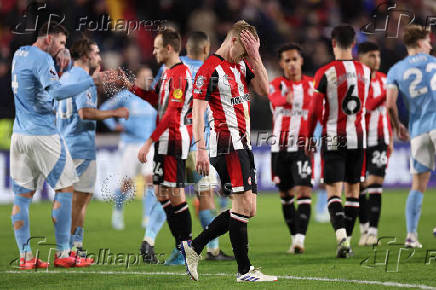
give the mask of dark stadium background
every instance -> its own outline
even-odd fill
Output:
[[[143,20],[177,27],[185,40],[189,32],[195,30],[205,31],[210,37],[212,42],[211,53],[215,50],[223,39],[228,28],[237,20],[244,19],[257,27],[261,40],[261,54],[271,79],[280,73],[277,63],[276,50],[282,44],[289,41],[299,42],[303,45],[304,63],[303,72],[311,76],[317,69],[333,59],[328,39],[331,27],[343,21],[352,24],[358,32],[357,41],[372,40],[377,42],[381,48],[382,56],[381,71],[385,72],[397,61],[406,55],[406,51],[400,40],[395,38],[396,28],[400,14],[415,15],[414,23],[426,24],[432,15],[436,15],[436,2],[432,0],[397,1],[350,0],[312,0],[308,1],[296,0],[184,0],[139,1],[127,0],[52,0],[46,1],[0,0],[0,79],[1,97],[0,108],[1,136],[7,136],[5,119],[14,119],[13,97],[10,85],[10,64],[13,53],[19,46],[32,43],[35,38],[34,33],[18,34],[14,33],[37,23],[38,27],[52,15],[53,21],[65,16],[64,23],[71,33],[67,45],[84,33],[97,41],[102,52],[104,69],[120,66],[133,72],[141,64],[150,65],[156,73],[158,66],[152,56],[153,28],[140,30],[129,34],[122,31],[90,31],[82,27],[78,32],[81,17],[87,17],[88,21],[101,21],[105,19]],[[271,115],[267,98],[255,98],[252,102],[252,130],[267,130],[271,128]],[[369,34],[363,32],[365,25],[375,22],[378,30],[384,26],[389,15],[388,32],[371,33],[372,25],[367,26]],[[409,16],[403,16],[400,25],[400,36],[402,28],[410,21]],[[109,130],[99,123],[98,132],[103,133]],[[3,143],[2,147],[9,148],[3,137]],[[102,102],[108,96],[104,96],[98,101]],[[389,7],[396,7],[388,12]]]

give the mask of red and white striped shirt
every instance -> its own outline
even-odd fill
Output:
[[[331,62],[317,71],[314,78],[314,87],[317,92],[315,97],[314,104],[316,110],[315,114],[319,118],[323,128],[323,144],[325,144],[327,150],[336,150],[342,146],[349,149],[366,148],[365,109],[365,103],[369,92],[370,78],[370,69],[358,61],[346,61],[338,60]],[[322,104],[324,104],[324,113],[321,112]]]
[[[192,79],[190,70],[187,66],[180,62],[165,71],[162,76],[157,87],[158,91],[158,107],[157,126],[152,135],[153,142],[158,142],[158,154],[171,155],[186,159],[189,151],[192,133],[191,126],[186,126],[191,124],[192,106]]]
[[[389,145],[390,136],[392,136],[392,131],[387,111],[386,104],[387,91],[386,86],[386,74],[377,71],[375,77],[371,79],[371,85],[368,98],[366,102],[366,114],[367,140],[367,146],[370,147],[376,146],[380,144],[384,144]]]
[[[216,157],[218,153],[227,153],[231,151],[247,148],[251,149],[250,140],[250,92],[248,86],[251,79],[254,78],[254,74],[245,61],[237,63],[232,63],[225,60],[220,56],[213,53],[204,63],[197,72],[193,88],[193,98],[208,101],[210,109],[209,112],[210,136],[209,142],[210,152],[210,157]]]
[[[313,79],[303,75],[300,82],[293,82],[283,76],[275,78],[270,84],[269,95],[268,94],[273,115],[273,131],[274,141],[272,142],[271,151],[276,152],[282,151],[295,152],[300,149],[304,149],[305,138],[308,134],[308,125],[313,93]],[[287,104],[286,97],[290,91],[293,95],[293,104]]]

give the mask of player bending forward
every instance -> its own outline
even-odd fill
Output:
[[[81,81],[69,84],[61,84],[54,66],[53,57],[65,48],[67,31],[61,25],[52,22],[44,24],[38,33],[37,41],[31,46],[22,46],[15,52],[12,64],[12,87],[14,95],[16,113],[11,141],[10,156],[10,170],[14,194],[14,202],[11,216],[15,237],[20,254],[20,269],[48,268],[48,264],[33,256],[30,246],[29,206],[40,178],[44,178],[55,191],[52,214],[56,241],[55,266],[68,268],[78,266],[89,266],[88,261],[70,254],[70,235],[72,215],[72,197],[73,191],[72,184],[77,181],[74,164],[63,139],[59,134],[55,124],[55,116],[53,112],[53,100],[67,99],[93,87],[97,83],[101,83],[107,77],[116,77],[102,73],[97,73],[92,77],[88,76]]]
[[[194,98],[193,109],[193,125],[194,139],[198,140],[197,161],[196,169],[201,175],[209,176],[209,156],[205,146],[204,133],[204,114],[209,104],[210,110],[209,118],[210,124],[210,162],[219,174],[223,188],[233,194],[232,209],[224,212],[217,216],[200,235],[191,241],[182,241],[182,252],[185,257],[187,270],[193,280],[198,280],[197,268],[201,253],[207,243],[228,231],[238,267],[237,281],[275,281],[278,277],[265,275],[259,269],[252,266],[248,254],[247,222],[256,214],[256,196],[257,190],[254,159],[250,143],[250,99],[249,84],[252,84],[256,92],[260,95],[268,95],[268,82],[267,73],[259,54],[260,43],[255,28],[244,21],[239,21],[234,24],[220,48],[201,66],[196,76],[193,93]]]

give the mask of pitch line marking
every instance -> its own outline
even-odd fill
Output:
[[[372,285],[376,285],[389,287],[410,288],[415,288],[432,290],[436,290],[436,287],[420,284],[412,284],[389,281],[361,280],[348,279],[334,278],[312,277],[308,277],[292,276],[284,275],[286,276],[278,276],[279,279],[294,280],[319,281],[320,282],[337,282]],[[51,271],[25,271],[9,270],[7,271],[2,271],[3,273],[14,274],[88,274],[111,275],[134,275],[157,276],[161,275],[168,276],[186,276],[186,273],[168,272],[142,272],[128,271],[126,272],[112,271],[59,271],[55,270]],[[202,273],[201,276],[228,276],[230,277],[235,275],[223,273]]]

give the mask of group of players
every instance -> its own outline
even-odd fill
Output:
[[[80,254],[83,250],[83,227],[86,208],[94,190],[95,176],[95,120],[105,120],[109,127],[122,132],[123,168],[132,168],[132,155],[145,165],[146,184],[154,183],[155,187],[147,186],[145,198],[147,220],[145,237],[140,249],[143,257],[151,262],[155,260],[153,249],[155,238],[165,219],[175,240],[175,250],[170,260],[180,260],[179,252],[192,280],[198,280],[197,268],[202,250],[208,245],[208,256],[233,259],[220,251],[214,240],[228,232],[238,267],[237,281],[276,281],[277,277],[264,274],[252,265],[248,256],[247,222],[256,214],[256,171],[250,143],[250,88],[262,97],[268,95],[273,112],[273,133],[277,141],[272,147],[272,163],[273,179],[279,188],[284,218],[291,235],[291,252],[302,253],[311,210],[312,168],[312,154],[319,143],[321,150],[322,180],[328,193],[328,207],[337,242],[337,257],[344,258],[351,256],[350,241],[356,218],[360,218],[361,232],[360,245],[377,244],[377,229],[380,216],[382,186],[389,154],[393,151],[391,125],[401,140],[409,140],[408,130],[399,122],[396,100],[400,93],[410,101],[411,166],[413,181],[406,207],[407,231],[406,246],[421,247],[416,234],[423,193],[434,165],[436,139],[434,107],[436,86],[432,71],[436,66],[435,60],[429,53],[431,46],[428,32],[417,26],[409,26],[403,39],[410,55],[391,69],[387,77],[377,71],[380,63],[380,51],[374,43],[361,43],[358,47],[359,61],[353,60],[352,49],[355,44],[355,32],[349,24],[333,28],[331,42],[336,60],[319,69],[313,79],[301,74],[303,59],[299,44],[287,44],[278,51],[283,75],[270,83],[259,52],[260,41],[255,28],[244,21],[238,21],[232,27],[218,50],[210,56],[207,38],[203,33],[195,33],[187,44],[188,57],[180,58],[181,36],[173,30],[160,31],[154,40],[153,53],[159,63],[163,64],[162,75],[151,86],[140,79],[150,71],[142,70],[133,84],[119,71],[99,72],[100,57],[97,44],[88,39],[78,40],[71,46],[72,68],[55,68],[53,57],[60,58],[60,51],[65,50],[66,31],[61,25],[43,26],[34,45],[22,47],[15,52],[12,68],[12,86],[15,98],[16,114],[11,145],[11,175],[14,193],[12,221],[20,256],[20,269],[47,268],[48,264],[33,256],[28,242],[30,237],[28,209],[38,182],[43,177],[56,192],[52,212],[57,246],[54,265],[64,267],[89,266],[94,261]],[[193,175],[200,202],[203,231],[192,240],[192,222],[184,191],[186,171]],[[232,196],[232,208],[212,217],[214,169],[220,178],[222,193]],[[126,172],[126,177],[115,194],[117,200],[113,215],[113,227],[123,229],[122,204],[135,172]],[[96,104],[98,85],[111,82],[127,87],[97,110]],[[312,138],[317,122],[322,126],[322,138]],[[53,112],[52,100],[56,101],[56,121]],[[341,196],[343,190],[347,198],[343,207]],[[58,73],[67,69],[59,80]]]

